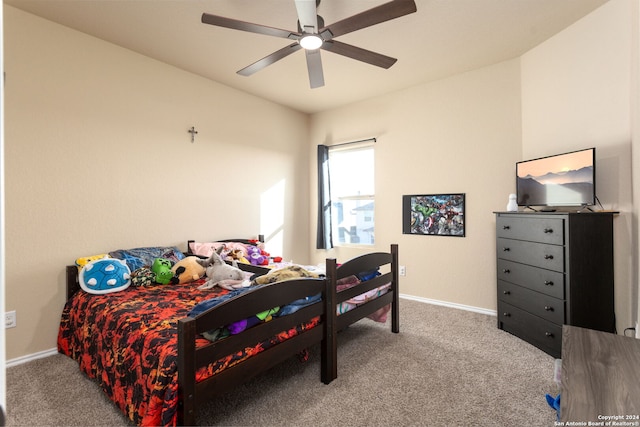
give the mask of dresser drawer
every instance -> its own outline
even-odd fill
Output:
[[[516,307],[499,300],[498,303],[498,319],[500,328],[536,346],[554,357],[559,358],[561,354],[562,336],[562,326],[553,323],[536,316]]]
[[[496,229],[497,237],[501,237],[520,240],[560,245],[564,244],[564,221],[560,218],[518,218],[516,214],[509,216],[498,216],[496,219]]]
[[[564,291],[565,273],[545,269],[498,258],[497,263],[497,276],[499,280],[503,280],[512,283],[552,296],[559,299],[565,299]]]
[[[561,325],[564,323],[564,301],[544,294],[539,293],[523,287],[499,280],[498,283],[498,299],[516,307],[523,309],[528,312],[551,322]]]
[[[554,245],[539,243],[535,243],[517,240],[502,238],[497,238],[497,259],[504,259],[530,265],[560,272],[564,272],[564,247]]]

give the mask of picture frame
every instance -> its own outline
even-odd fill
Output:
[[[448,193],[444,194],[435,194],[403,195],[403,234],[427,235],[459,237],[465,237],[465,193]]]

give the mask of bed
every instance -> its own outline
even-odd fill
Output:
[[[134,288],[106,295],[96,295],[78,291],[78,267],[67,266],[67,286],[68,300],[62,314],[58,342],[58,351],[78,361],[81,370],[97,381],[108,396],[125,415],[138,425],[194,425],[196,410],[200,405],[291,357],[300,356],[310,347],[320,348],[320,380],[327,385],[337,377],[337,332],[364,317],[373,317],[388,305],[391,315],[391,331],[397,333],[399,329],[398,306],[397,245],[391,245],[391,252],[366,254],[338,266],[335,259],[326,260],[326,277],[297,279],[265,284],[237,293],[223,289],[197,290],[198,281],[189,284],[160,287]],[[204,339],[207,333],[275,307],[287,307],[303,300],[314,301],[296,308],[291,314],[273,317],[241,332],[215,341]],[[335,308],[366,293],[377,294],[339,314]],[[367,280],[350,281],[357,274],[373,270],[379,271],[374,277]],[[188,315],[202,303],[217,299],[216,304],[196,314]],[[241,263],[240,268],[256,273],[265,273],[269,269]],[[350,282],[338,291],[342,278]]]

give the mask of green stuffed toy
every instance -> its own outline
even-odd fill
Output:
[[[175,274],[171,270],[172,265],[170,260],[162,258],[156,258],[152,265],[152,271],[155,275],[155,282],[162,284],[166,284],[170,283]]]

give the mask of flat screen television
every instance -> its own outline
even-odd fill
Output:
[[[538,206],[542,207],[579,206],[585,207],[595,205],[596,201],[595,184],[595,148],[590,148],[546,157],[517,162],[516,167],[517,205],[527,207]]]

